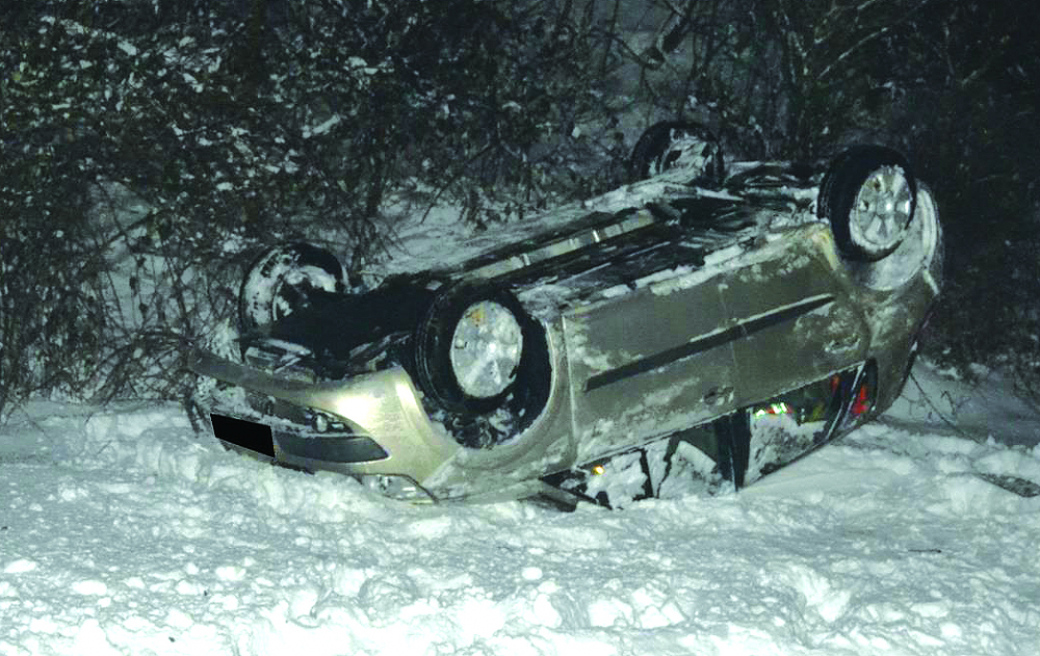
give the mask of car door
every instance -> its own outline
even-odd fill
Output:
[[[869,332],[865,317],[853,300],[848,279],[843,273],[844,264],[837,258],[829,230],[821,224],[814,224],[779,235],[764,246],[735,259],[727,269],[721,289],[722,299],[729,321],[739,329],[739,338],[732,343],[737,369],[736,385],[738,405],[756,403],[817,380],[861,361],[869,345]]]
[[[694,281],[680,275],[664,275],[610,298],[572,308],[562,317],[569,362],[575,435],[578,439],[578,462],[585,461],[695,424],[720,414],[733,400],[735,358],[729,338],[721,328],[726,321],[718,280]]]
[[[826,227],[813,225],[781,235],[765,247],[732,262],[720,291],[730,321],[738,328],[739,336],[732,344],[735,361],[735,404],[754,430],[748,435],[738,434],[737,440],[751,438],[751,444],[736,446],[750,460],[746,483],[799,457],[826,439],[841,393],[851,382],[847,374],[866,358],[870,334],[863,312],[855,305],[840,261],[835,253]]]

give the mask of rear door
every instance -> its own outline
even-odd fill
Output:
[[[738,372],[736,376],[737,404],[742,406],[767,400],[779,394],[798,388],[862,361],[869,345],[869,331],[863,313],[852,301],[848,278],[841,273],[843,265],[837,258],[830,233],[826,226],[816,224],[778,235],[763,247],[735,260],[726,273],[721,292],[727,318],[739,329],[739,337],[732,344]]]
[[[591,304],[579,306],[566,313],[563,321],[572,385],[572,399],[580,462],[712,418],[733,399],[735,358],[730,340],[723,328],[726,321],[718,280],[696,280],[694,274],[685,276],[672,274]]]

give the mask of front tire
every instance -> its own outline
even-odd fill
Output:
[[[460,443],[467,447],[487,448],[508,440],[528,426],[547,404],[551,383],[551,367],[546,333],[541,324],[527,313],[517,299],[509,291],[463,286],[445,290],[434,301],[416,331],[414,368],[417,382],[434,414],[443,414],[444,424]]]
[[[247,334],[272,323],[310,305],[317,294],[345,291],[345,272],[338,259],[328,251],[304,241],[276,246],[265,251],[252,263],[243,279],[239,294],[239,320],[242,333]]]

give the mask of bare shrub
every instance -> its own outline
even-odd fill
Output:
[[[125,396],[176,398],[191,384],[182,362],[188,346],[229,320],[239,270],[263,245],[300,237],[334,242],[351,266],[377,258],[384,236],[378,216],[389,201],[461,204],[463,218],[480,223],[541,208],[578,189],[589,194],[611,184],[589,153],[602,151],[597,133],[612,130],[609,106],[597,90],[596,74],[609,68],[611,43],[594,2],[429,0],[279,2],[275,0],[234,3],[103,2],[86,5],[68,0],[9,12],[0,31],[2,157],[0,163],[0,412],[34,394],[56,394],[103,400]],[[605,149],[614,157],[619,139],[611,135]]]

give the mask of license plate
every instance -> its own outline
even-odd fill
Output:
[[[268,426],[263,424],[216,414],[210,414],[214,433],[217,438],[223,441],[258,453],[273,458],[274,454],[272,429]]]

